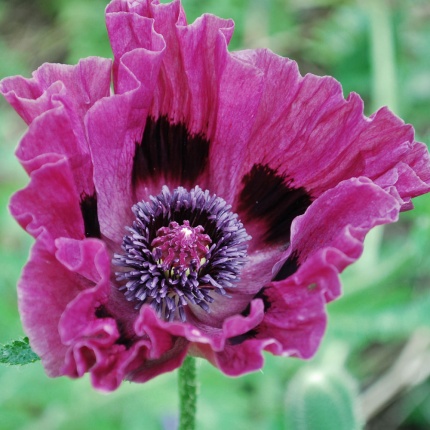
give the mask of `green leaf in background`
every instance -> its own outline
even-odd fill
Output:
[[[357,430],[362,428],[358,415],[358,408],[355,402],[357,395],[356,385],[354,380],[346,371],[321,368],[304,368],[296,374],[289,384],[286,395],[286,428],[298,430]]]
[[[0,363],[14,365],[23,365],[36,362],[41,359],[30,349],[29,341],[27,337],[26,337],[21,340],[15,340],[8,344],[0,346]]]

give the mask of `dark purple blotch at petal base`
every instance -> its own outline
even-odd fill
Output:
[[[253,300],[257,299],[261,299],[263,301],[264,307],[264,312],[265,312],[270,309],[271,305],[269,298],[265,292],[265,286],[258,291],[258,292],[253,298]],[[249,316],[251,311],[251,303],[249,303],[245,309],[241,313],[242,316]]]
[[[81,196],[80,202],[80,206],[83,218],[85,231],[85,236],[95,238],[101,238],[100,226],[99,223],[97,207],[97,196],[95,191],[92,195],[88,195],[84,193]]]
[[[267,229],[264,235],[264,240],[268,243],[287,243],[290,239],[290,230],[292,221],[298,216],[303,214],[312,202],[312,198],[303,187],[297,188],[291,186],[291,181],[266,165],[255,164],[249,173],[242,178],[243,188],[239,197],[239,212],[243,214],[244,222],[255,220],[262,220],[267,224]]]
[[[228,339],[229,344],[233,346],[235,345],[239,345],[245,341],[249,339],[255,338],[259,332],[258,327],[256,327],[240,335],[232,337]],[[255,299],[261,299],[264,304],[264,310],[265,314],[270,308],[271,304],[268,297],[265,293],[265,286],[252,298]],[[246,317],[250,315],[251,309],[251,303],[249,303],[245,309],[241,313],[241,315]]]
[[[161,116],[157,119],[147,118],[142,141],[136,144],[136,149],[133,162],[132,183],[134,188],[140,181],[155,180],[161,178],[169,181],[173,181],[184,186],[189,185],[194,186],[198,177],[206,168],[208,161],[210,142],[204,136],[191,134],[183,123],[172,124],[166,117]]]
[[[292,275],[297,271],[300,266],[299,261],[299,256],[297,252],[298,251],[294,251],[287,259],[283,264],[272,280],[273,281],[281,281],[287,278]]]
[[[121,320],[117,319],[116,324],[120,335],[118,339],[114,342],[119,345],[124,345],[127,350],[133,345],[133,341],[126,333],[125,325]],[[100,319],[109,318],[115,318],[107,309],[105,305],[99,305],[95,310],[95,314],[96,318]]]
[[[232,337],[228,339],[228,343],[232,346],[239,345],[246,341],[250,339],[255,338],[258,333],[257,327],[256,329],[252,329],[245,333],[237,336]]]

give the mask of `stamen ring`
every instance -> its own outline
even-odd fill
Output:
[[[162,318],[171,321],[177,314],[182,321],[186,320],[186,307],[191,304],[197,305],[208,313],[214,298],[210,295],[214,292],[228,297],[226,288],[232,288],[239,279],[240,272],[247,260],[246,255],[250,237],[225,200],[197,187],[189,191],[180,186],[172,192],[164,185],[161,193],[147,202],[142,201],[133,206],[132,210],[136,218],[132,226],[127,228],[129,234],[124,237],[122,247],[124,254],[114,254],[113,264],[123,269],[115,274],[127,301],[135,301],[138,309],[144,304],[150,304]]]

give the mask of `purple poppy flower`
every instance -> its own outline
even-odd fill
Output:
[[[1,80],[0,90],[29,126],[17,150],[17,156],[31,178],[28,186],[13,196],[10,207],[14,217],[36,240],[18,286],[20,314],[34,351],[40,355],[48,375],[78,377],[89,371],[96,389],[115,390],[125,378],[139,383],[180,366],[187,354],[204,357],[229,376],[257,370],[263,365],[262,351],[308,359],[316,352],[326,325],[325,304],[340,295],[339,273],[361,255],[365,235],[373,226],[395,222],[401,210],[412,209],[411,198],[430,190],[430,162],[425,145],[415,142],[413,130],[384,107],[369,118],[364,116],[362,101],[355,93],[344,100],[340,84],[331,77],[300,76],[295,62],[262,49],[228,53],[227,46],[233,31],[233,22],[206,14],[188,26],[179,0],[166,5],[154,0],[113,0],[107,8],[106,20],[115,60],[88,57],[75,66],[44,64],[29,79],[14,77]],[[110,92],[112,72],[114,92]]]

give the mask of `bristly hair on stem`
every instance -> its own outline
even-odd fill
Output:
[[[179,403],[180,416],[179,417],[179,430],[195,430],[196,426],[195,426],[197,395],[197,386],[195,357],[187,356],[184,361],[178,372]]]

